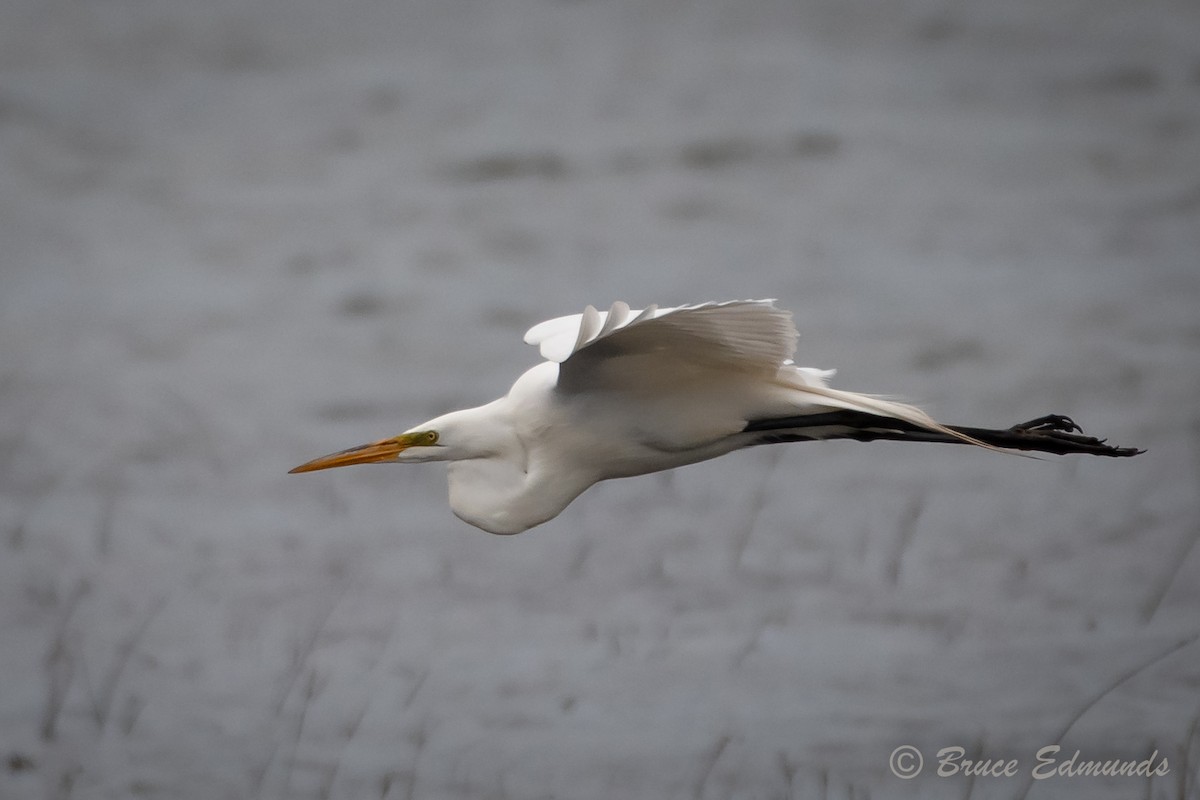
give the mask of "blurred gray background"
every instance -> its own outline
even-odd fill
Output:
[[[1194,2],[843,0],[585,0],[242,2],[8,0],[0,16],[0,797],[69,798],[529,798],[1200,797],[1200,608],[1200,6]],[[802,365],[840,368],[835,386],[904,396],[947,422],[1002,427],[1048,412],[1072,414],[1089,432],[1150,450],[1132,462],[1080,457],[1033,460],[945,446],[827,443],[762,448],[672,473],[598,485],[551,523],[516,538],[495,538],[462,524],[447,510],[442,467],[366,468],[288,477],[291,465],[499,395],[538,356],[519,339],[534,322],[622,298],[635,306],[765,296],[796,312]],[[1055,742],[1091,758],[1169,758],[1166,777],[1029,780],[1035,750]],[[979,757],[1020,758],[1021,776],[972,780],[931,775],[935,750],[954,744]],[[888,771],[888,754],[904,743],[926,753],[926,773],[904,782]]]

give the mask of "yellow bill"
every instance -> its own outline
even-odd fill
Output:
[[[354,447],[314,459],[290,470],[289,474],[300,473],[350,465],[396,461],[399,453],[413,446],[428,446],[436,443],[437,435],[431,431],[407,433],[375,442]]]

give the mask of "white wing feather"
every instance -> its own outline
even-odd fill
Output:
[[[619,300],[605,313],[588,306],[583,313],[556,318],[536,325],[525,334],[525,342],[539,347],[540,354],[549,361],[562,363],[600,342],[605,342],[617,350],[662,351],[669,348],[671,356],[697,359],[745,371],[774,371],[794,354],[797,336],[790,313],[775,307],[771,299],[698,304],[671,308],[659,308],[654,305],[635,311]]]

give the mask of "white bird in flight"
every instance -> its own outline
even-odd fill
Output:
[[[467,523],[496,534],[516,534],[550,520],[590,486],[602,480],[646,474],[707,460],[750,446],[784,442],[837,439],[964,443],[991,448],[1132,457],[1142,450],[1115,447],[1088,436],[1069,418],[1054,414],[1001,430],[942,425],[913,405],[828,387],[833,371],[794,366],[792,359],[798,335],[789,312],[776,308],[772,299],[633,310],[619,301],[606,313],[589,306],[583,313],[556,318],[532,327],[523,338],[547,359],[521,375],[506,396],[482,406],[444,414],[396,436],[317,458],[291,470],[295,473],[365,463],[448,461],[449,502],[454,513]]]

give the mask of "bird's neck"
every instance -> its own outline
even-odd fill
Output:
[[[443,440],[450,448],[448,471],[450,505],[455,514],[468,523],[497,534],[515,534],[553,518],[594,481],[538,459],[538,449],[529,447],[522,439],[509,411],[507,397],[481,407],[455,412],[430,423],[430,428],[437,429],[439,424],[446,430]]]

